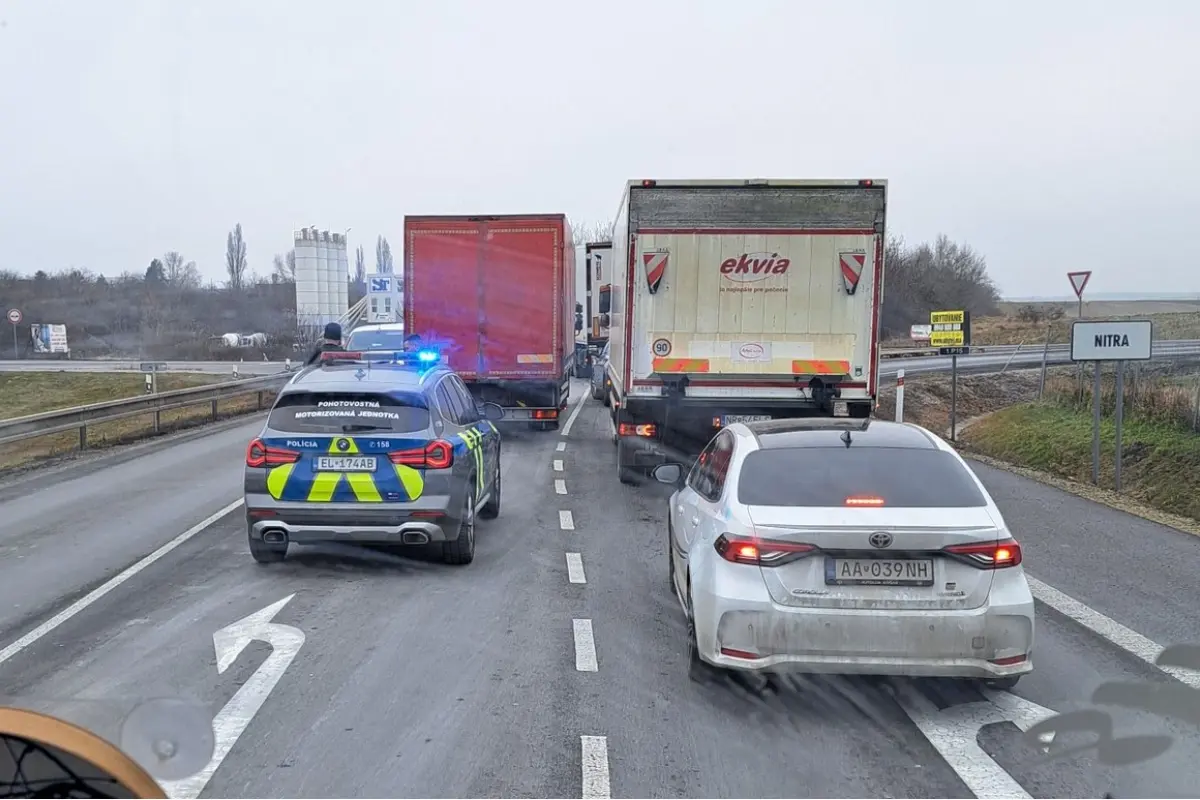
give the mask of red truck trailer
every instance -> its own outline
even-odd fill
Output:
[[[448,364],[459,374],[478,400],[504,406],[506,420],[532,422],[535,427],[556,428],[568,401],[574,354],[575,259],[570,227],[564,214],[488,216],[405,216],[405,330],[439,345]]]

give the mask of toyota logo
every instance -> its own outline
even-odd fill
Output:
[[[871,534],[868,540],[871,546],[881,549],[889,547],[893,541],[893,536],[889,533],[880,531]]]

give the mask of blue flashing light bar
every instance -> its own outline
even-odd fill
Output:
[[[369,365],[373,364],[406,365],[429,367],[434,365],[441,360],[440,353],[436,350],[425,349],[416,352],[406,351],[380,350],[354,351],[326,351],[321,354],[320,359],[321,363],[356,363]]]

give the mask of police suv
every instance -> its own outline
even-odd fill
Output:
[[[373,545],[440,545],[445,562],[468,565],[474,558],[476,515],[487,520],[499,516],[501,499],[500,436],[494,423],[504,411],[493,404],[477,405],[459,376],[442,364],[436,351],[404,352],[324,352],[319,363],[298,373],[281,391],[260,434],[247,446],[244,489],[250,552],[259,564],[284,560],[290,543],[346,542]]]

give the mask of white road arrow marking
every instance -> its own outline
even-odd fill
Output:
[[[271,622],[277,613],[293,598],[293,594],[214,633],[213,637],[218,672],[223,674],[238,658],[251,641],[262,641],[271,645],[272,652],[215,717],[213,721],[215,744],[213,755],[207,766],[199,772],[181,780],[160,782],[169,798],[197,798],[273,690],[305,642],[305,634],[296,627]]]
[[[1027,798],[1031,797],[1014,778],[987,754],[978,743],[978,734],[982,726],[1010,720],[1023,732],[1042,720],[1058,713],[1019,696],[1003,691],[983,690],[985,701],[961,704],[940,710],[928,699],[913,689],[905,689],[897,698],[904,711],[977,798]],[[1045,737],[1042,742],[1048,746],[1053,737]]]

